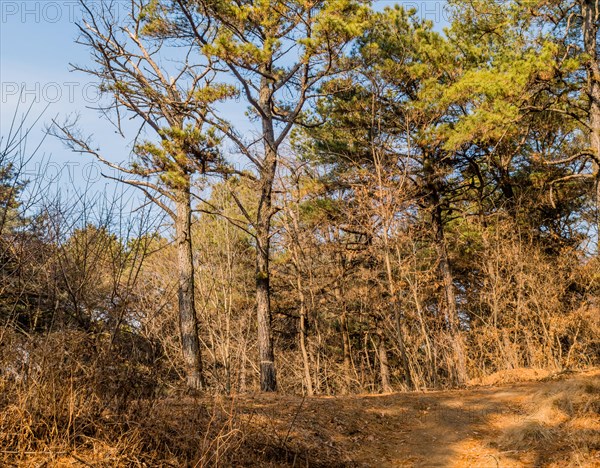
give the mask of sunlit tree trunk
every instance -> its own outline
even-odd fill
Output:
[[[270,235],[272,214],[272,188],[277,166],[278,158],[275,138],[273,117],[271,111],[271,103],[272,93],[266,78],[261,79],[260,104],[264,114],[262,118],[264,157],[260,171],[260,196],[257,213],[256,232],[257,247],[256,252],[256,297],[258,336],[258,345],[260,364],[260,386],[262,391],[270,392],[277,390],[277,384],[274,357],[271,320],[270,285],[270,268],[269,264],[270,246]]]
[[[385,339],[384,335],[383,330],[378,323],[377,329],[378,345],[378,355],[380,366],[380,372],[382,391],[388,393],[393,391],[390,380],[390,375],[388,359],[387,352],[387,348],[385,344]]]
[[[195,305],[194,274],[193,256],[191,230],[191,207],[190,190],[189,185],[177,193],[175,226],[178,267],[178,297],[180,330],[182,353],[186,371],[187,384],[189,388],[196,390],[202,389],[203,385],[202,364],[198,333],[198,325]]]
[[[299,331],[299,341],[303,364],[305,382],[307,393],[311,397],[314,393],[310,369],[310,365],[308,355],[306,344],[306,323],[307,319],[306,308],[306,303],[304,294],[300,288],[302,287],[298,274],[298,287],[300,291]]]
[[[587,58],[586,66],[588,83],[587,90],[590,103],[589,118],[590,145],[593,154],[595,181],[596,227],[597,233],[597,255],[600,255],[600,62],[600,55],[598,52],[598,37],[600,17],[600,6],[596,0],[581,0],[581,10],[583,21],[583,36],[584,48]]]

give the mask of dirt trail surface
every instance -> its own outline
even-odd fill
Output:
[[[273,460],[274,466],[423,467],[600,466],[600,369],[577,374],[561,374],[547,377],[540,381],[505,384],[493,387],[477,387],[464,390],[343,397],[318,397],[310,398],[264,395],[241,397],[236,402],[238,417],[247,434],[246,441],[253,440],[255,449],[265,459]]]

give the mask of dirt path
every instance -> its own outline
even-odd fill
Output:
[[[238,400],[248,434],[254,434],[254,439],[264,441],[255,448],[272,454],[282,465],[311,466],[399,467],[404,466],[437,467],[600,466],[600,370],[581,374],[558,377],[544,381],[522,383],[496,387],[483,387],[456,391],[328,398],[307,398],[257,395]]]

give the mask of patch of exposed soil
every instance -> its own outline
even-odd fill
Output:
[[[245,426],[246,440],[265,459],[274,460],[274,465],[373,467],[443,467],[600,466],[600,370],[596,370],[533,382],[524,382],[501,386],[472,388],[464,390],[360,396],[303,398],[299,397],[262,395],[239,397],[237,403],[239,415]]]

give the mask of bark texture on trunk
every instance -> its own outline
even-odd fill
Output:
[[[299,323],[299,340],[303,363],[305,383],[308,396],[313,396],[314,392],[312,382],[309,359],[306,344],[306,326],[307,316],[304,295],[301,291],[301,299]]]
[[[260,386],[262,391],[272,392],[277,390],[277,383],[274,358],[271,318],[270,289],[270,269],[269,265],[271,220],[273,215],[272,200],[272,189],[277,168],[278,158],[275,136],[274,123],[271,108],[272,92],[268,80],[262,77],[259,99],[261,108],[263,110],[262,121],[264,156],[260,170],[260,196],[258,204],[256,226],[255,224],[257,245],[256,254],[256,295],[258,338],[258,345],[260,364]]]
[[[308,314],[306,297],[304,291],[303,273],[301,269],[301,265],[302,251],[300,241],[300,228],[298,219],[298,215],[293,208],[289,210],[289,215],[291,219],[293,236],[292,249],[293,259],[293,263],[295,267],[296,285],[299,301],[299,327],[298,331],[300,348],[304,371],[305,388],[308,396],[314,396],[314,391],[312,381],[310,364],[307,346],[307,332]]]
[[[342,288],[338,285],[333,289],[337,303],[342,305],[342,310],[340,316],[340,331],[342,343],[343,358],[344,380],[345,384],[344,393],[348,394],[351,393],[352,385],[351,381],[352,379],[351,373],[352,369],[351,346],[348,328],[348,320],[345,300],[343,296]]]
[[[600,255],[600,57],[598,53],[598,38],[600,18],[600,6],[597,0],[581,0],[580,4],[583,21],[583,31],[584,51],[589,58],[586,64],[587,74],[587,92],[590,103],[589,116],[590,146],[594,155],[595,193],[597,241],[597,255]]]
[[[342,338],[343,354],[344,378],[346,389],[345,388],[346,393],[350,393],[351,387],[351,365],[352,367],[350,352],[350,343],[347,326],[347,318],[345,310],[341,315],[340,322],[341,334]]]
[[[438,258],[438,267],[444,293],[444,318],[450,334],[451,342],[454,353],[454,370],[456,384],[463,385],[468,379],[464,347],[464,343],[460,331],[452,273],[448,256],[448,251],[444,231],[442,208],[440,204],[439,194],[434,190],[432,196],[433,203],[432,226],[434,231]]]
[[[260,363],[260,383],[261,391],[269,392],[277,390],[277,385],[274,360],[271,319],[270,290],[269,251],[269,237],[268,228],[264,227],[257,229],[256,285],[256,295],[258,338],[258,347]]]
[[[175,224],[178,265],[178,299],[180,332],[182,352],[186,372],[187,384],[190,389],[201,390],[204,385],[201,354],[198,333],[198,325],[195,304],[194,273],[191,228],[191,204],[190,191],[189,186],[179,192],[176,204],[176,215]]]
[[[401,320],[397,294],[395,287],[391,263],[387,234],[384,234],[384,243],[385,249],[384,256],[388,281],[388,289],[391,299],[392,312],[396,328],[396,336],[401,358],[404,378],[407,388],[412,389],[414,385],[412,379],[409,360],[406,352],[405,341],[401,324]]]
[[[378,343],[378,354],[380,366],[380,371],[382,390],[385,393],[389,393],[393,391],[390,380],[390,375],[387,352],[387,348],[385,344],[385,339],[384,334],[382,328],[378,325],[377,329]]]

